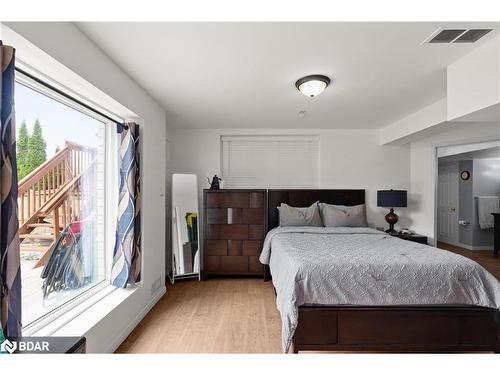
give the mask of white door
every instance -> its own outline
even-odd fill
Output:
[[[458,163],[452,163],[438,166],[438,197],[437,201],[438,209],[438,223],[437,227],[438,233],[437,237],[438,241],[454,244],[458,244],[458,184],[459,180],[458,171]]]

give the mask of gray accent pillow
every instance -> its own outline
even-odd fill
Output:
[[[367,227],[366,208],[364,204],[353,206],[345,206],[331,205],[323,203],[319,203],[319,208],[322,220],[325,227]]]
[[[318,206],[318,201],[309,207],[293,207],[283,203],[278,207],[279,213],[279,218],[280,226],[317,226],[322,227],[323,225],[319,211]]]

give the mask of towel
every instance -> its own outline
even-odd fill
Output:
[[[500,212],[500,197],[496,196],[478,196],[477,199],[477,208],[479,225],[482,230],[487,229],[493,228],[494,224],[494,217],[490,213],[496,213]]]

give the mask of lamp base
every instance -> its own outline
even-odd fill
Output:
[[[395,213],[393,208],[391,208],[389,213],[385,215],[385,219],[386,221],[389,225],[389,229],[386,230],[387,233],[391,234],[395,234],[398,232],[394,229],[394,225],[398,222],[399,216]]]

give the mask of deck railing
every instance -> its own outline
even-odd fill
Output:
[[[71,142],[66,142],[65,147],[21,180],[18,185],[18,200],[20,228],[19,232],[22,238],[33,230],[35,226],[40,225],[39,219],[45,217],[47,221],[46,226],[53,227],[53,241],[59,235],[61,228],[76,220],[80,220],[81,202],[81,196],[80,185],[83,177],[88,175],[92,184],[95,169],[96,149],[79,145]]]

